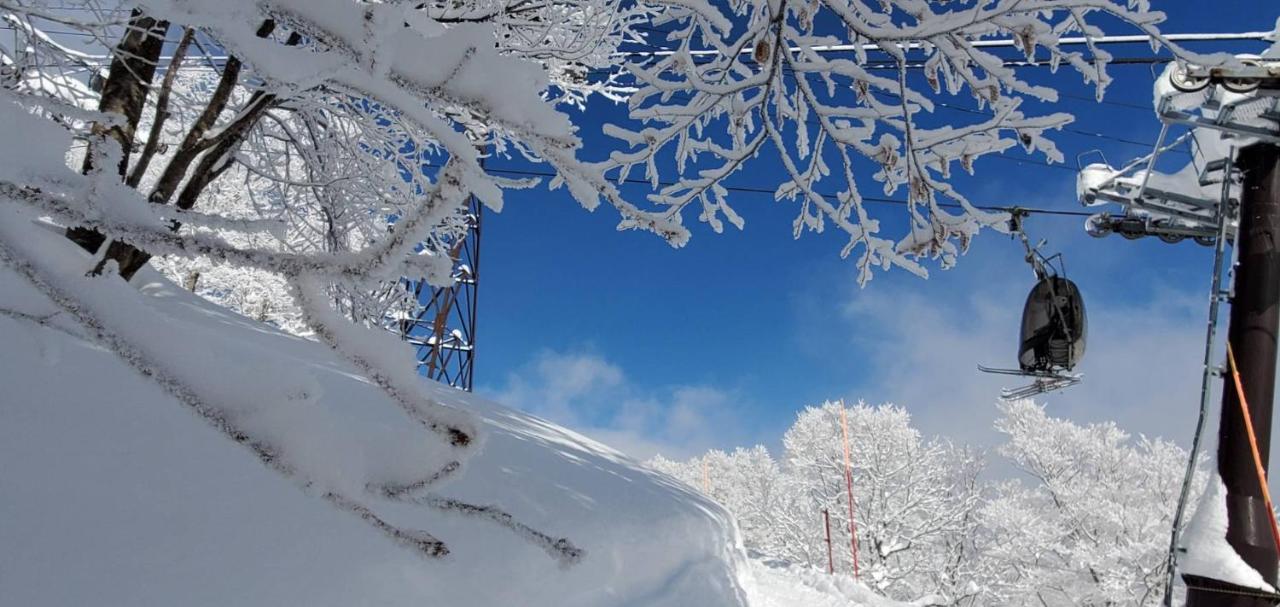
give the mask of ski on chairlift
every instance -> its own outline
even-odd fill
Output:
[[[1032,247],[1028,238],[1021,230],[1022,214],[1015,210],[1011,223],[1012,231],[1021,238],[1027,251],[1026,259],[1036,273],[1037,281],[1026,298],[1021,321],[1017,369],[992,368],[978,365],[979,370],[989,373],[1019,376],[1032,379],[1032,383],[1022,387],[1002,390],[1002,399],[1019,399],[1059,390],[1080,383],[1082,375],[1071,372],[1084,355],[1087,331],[1087,321],[1083,299],[1079,288],[1066,277],[1060,253],[1047,258],[1038,251],[1044,242]]]

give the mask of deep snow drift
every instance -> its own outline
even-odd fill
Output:
[[[585,554],[569,567],[514,531],[487,519],[370,497],[363,504],[395,525],[429,531],[452,550],[444,559],[422,558],[321,498],[323,482],[306,488],[274,471],[98,344],[84,340],[82,328],[7,267],[0,267],[0,491],[0,605],[741,605],[742,553],[732,524],[723,509],[667,477],[646,470],[609,448],[534,418],[442,387],[432,387],[439,398],[477,414],[485,441],[458,477],[432,489],[439,496],[503,508],[522,524],[555,538],[566,538]],[[169,341],[215,383],[239,394],[275,384],[255,414],[279,419],[303,468],[327,468],[335,484],[411,466],[395,459],[404,453],[430,459],[433,450],[413,445],[413,427],[383,394],[328,349],[227,312],[149,273],[139,276],[134,316],[153,341]],[[86,257],[2,202],[0,222],[9,237],[16,227],[59,268],[85,267]],[[302,379],[306,395],[285,396]]]
[[[9,266],[0,264],[0,499],[0,605],[557,605],[678,605],[895,604],[868,594],[853,596],[836,579],[825,588],[809,570],[792,575],[746,558],[731,519],[721,507],[667,476],[646,469],[609,448],[552,424],[445,387],[427,384],[434,397],[478,416],[483,443],[455,477],[432,487],[431,497],[500,507],[531,531],[567,540],[585,552],[575,564],[566,564],[523,533],[488,519],[359,493],[361,482],[411,477],[419,459],[429,462],[440,455],[378,388],[325,346],[285,334],[210,304],[147,271],[131,285],[81,279],[84,297],[114,297],[121,318],[132,318],[134,338],[181,358],[167,363],[207,377],[204,389],[237,398],[260,393],[262,401],[245,403],[237,420],[287,445],[299,476],[291,479],[270,468],[88,335],[86,330]],[[0,235],[8,247],[41,255],[40,264],[76,282],[89,260],[48,225],[0,200]],[[330,488],[362,494],[362,505],[395,526],[425,530],[450,546],[448,557],[425,559],[322,498]]]

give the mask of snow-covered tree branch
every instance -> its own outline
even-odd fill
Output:
[[[1055,162],[1064,159],[1047,134],[1071,121],[1071,116],[1057,111],[1034,116],[1023,109],[1025,100],[1057,101],[1055,89],[1029,83],[989,44],[993,40],[1014,40],[1027,60],[1073,67],[1102,96],[1110,79],[1106,70],[1110,55],[1090,42],[1074,50],[1061,40],[1075,34],[1089,41],[1103,34],[1099,22],[1135,29],[1183,57],[1188,54],[1162,38],[1155,26],[1165,17],[1142,0],[1078,0],[927,2],[920,0],[774,0],[681,4],[665,12],[667,52],[636,51],[627,66],[640,86],[628,101],[632,116],[643,127],[609,126],[607,131],[627,147],[613,153],[601,167],[621,180],[640,164],[657,191],[648,200],[675,222],[689,205],[699,209],[698,218],[720,232],[723,218],[741,229],[744,221],[731,204],[724,182],[755,160],[780,165],[784,174],[774,197],[799,203],[793,234],[835,227],[846,239],[842,257],[861,247],[856,273],[860,284],[872,278],[872,268],[898,266],[925,276],[922,259],[934,258],[948,268],[982,226],[1003,229],[1005,214],[980,211],[948,181],[956,166],[971,173],[978,158],[1019,147]],[[885,235],[880,222],[862,203],[871,179],[888,195],[904,190],[909,220],[905,234]],[[968,122],[936,116],[934,97],[968,95],[976,103]],[[660,186],[660,175],[674,164],[674,182]]]
[[[419,383],[407,345],[359,325],[380,324],[407,296],[401,279],[422,276],[437,286],[453,281],[449,246],[468,228],[467,199],[472,195],[497,210],[504,189],[531,185],[489,176],[480,166],[480,147],[543,158],[574,184],[593,179],[591,170],[573,156],[580,145],[570,122],[546,96],[555,85],[560,99],[579,99],[589,91],[570,79],[554,80],[532,56],[577,67],[599,56],[583,44],[610,44],[644,13],[639,9],[565,15],[545,25],[511,19],[514,14],[547,21],[573,5],[507,6],[491,19],[433,19],[424,5],[347,2],[171,2],[52,4],[14,0],[0,5],[17,42],[0,46],[4,69],[0,100],[8,129],[0,180],[3,202],[67,227],[67,236],[96,256],[81,272],[132,279],[153,256],[208,262],[236,273],[267,277],[272,300],[289,297],[291,314],[279,324],[302,326],[341,355],[400,408],[412,427],[429,430],[430,457],[415,458],[414,471],[349,487],[329,487],[325,470],[296,466],[308,428],[278,428],[244,412],[287,407],[288,401],[311,398],[305,379],[281,378],[280,398],[229,393],[173,349],[148,339],[142,325],[127,320],[129,290],[104,285],[118,308],[109,311],[78,296],[77,276],[59,276],[27,248],[5,249],[4,261],[87,329],[89,335],[277,471],[308,487],[322,484],[328,501],[423,554],[442,557],[449,549],[427,531],[401,528],[384,520],[368,504],[369,499],[395,499],[504,526],[569,565],[583,553],[569,541],[529,528],[495,505],[475,505],[430,493],[437,482],[457,471],[482,436],[471,415],[433,399]],[[42,32],[52,22],[104,42],[105,58],[73,51]],[[183,280],[194,290],[202,279],[188,262]],[[35,141],[38,154],[20,151],[25,134]],[[441,158],[438,170],[427,170],[430,155]]]

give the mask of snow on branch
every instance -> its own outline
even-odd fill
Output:
[[[246,277],[270,276],[272,297],[291,297],[292,322],[341,354],[414,421],[434,434],[423,446],[450,454],[442,469],[374,477],[356,487],[323,485],[323,498],[425,555],[444,556],[449,548],[426,532],[399,528],[377,516],[367,499],[398,500],[458,473],[483,438],[472,415],[437,401],[420,387],[410,346],[379,330],[392,307],[409,303],[405,276],[443,286],[455,280],[449,251],[471,224],[470,197],[499,210],[503,189],[529,187],[530,181],[493,178],[480,166],[481,147],[547,161],[582,204],[594,207],[602,196],[638,225],[663,232],[662,218],[629,206],[593,167],[576,159],[582,142],[558,103],[580,103],[589,93],[618,94],[609,81],[586,81],[583,70],[608,60],[619,41],[655,9],[598,2],[401,4],[322,0],[144,1],[111,11],[111,20],[56,21],[57,10],[40,1],[4,0],[0,14],[22,28],[25,46],[0,48],[4,69],[0,112],[15,135],[0,146],[0,211],[38,214],[68,227],[68,237],[96,255],[89,274],[130,278],[154,255],[190,289],[245,289]],[[158,355],[124,316],[112,317],[110,332],[95,335],[139,370],[285,475],[310,487],[325,471],[295,468],[308,428],[264,427],[226,412],[277,407],[293,393],[255,398],[214,390],[176,357]],[[565,538],[554,539],[521,523],[498,507],[433,497],[418,505],[495,523],[538,545],[563,564],[575,563],[583,553]],[[59,23],[102,42],[106,56],[83,56],[42,34],[41,24]],[[51,272],[32,281],[61,284],[67,311],[92,308],[72,295],[74,283],[108,284],[108,279]],[[17,144],[27,139],[42,141],[37,154],[24,154]],[[161,59],[170,38],[178,43],[171,56]],[[430,171],[429,157],[443,158],[441,169]],[[97,0],[84,0],[86,12],[96,14]],[[77,315],[83,325],[96,327],[93,316]],[[222,267],[235,278],[212,277]]]
[[[919,259],[935,259],[948,268],[982,226],[1002,229],[1007,215],[980,211],[947,183],[955,166],[971,173],[976,159],[1017,147],[1059,163],[1063,158],[1047,134],[1072,121],[1069,114],[1029,115],[1022,108],[1024,99],[1055,102],[1056,90],[1028,82],[982,41],[993,38],[1013,39],[1029,61],[1071,65],[1102,96],[1111,79],[1106,70],[1110,55],[1091,42],[1103,33],[1094,21],[1100,18],[1135,29],[1184,58],[1193,56],[1165,39],[1155,27],[1165,16],[1142,1],[1102,0],[1009,0],[936,3],[917,0],[776,0],[767,2],[665,3],[669,52],[635,51],[627,66],[640,87],[629,99],[630,114],[641,126],[608,125],[605,132],[625,144],[599,166],[621,181],[640,165],[657,190],[648,200],[675,223],[690,204],[700,208],[698,219],[721,231],[721,216],[741,229],[743,222],[721,185],[753,160],[776,164],[783,174],[774,198],[799,201],[794,233],[833,226],[847,238],[842,257],[861,247],[857,280],[865,285],[873,268],[897,266],[926,276]],[[888,237],[862,204],[866,182],[879,181],[886,196],[905,190],[908,221],[905,235]],[[934,116],[933,96],[967,94],[974,99],[976,119],[964,124]],[[1084,50],[1071,50],[1059,41],[1072,33],[1086,38]],[[675,183],[659,188],[659,172],[675,166]],[[962,209],[950,214],[941,203]],[[1222,57],[1197,57],[1212,64]]]
[[[81,325],[91,339],[108,348],[132,369],[153,381],[167,393],[237,443],[245,446],[265,465],[305,486],[317,484],[324,488],[323,497],[340,509],[354,514],[395,541],[429,557],[442,557],[450,552],[444,544],[424,531],[399,527],[387,522],[358,501],[332,485],[332,471],[318,469],[292,447],[288,438],[282,438],[280,428],[273,428],[242,403],[227,403],[208,396],[208,391],[199,389],[180,371],[167,364],[156,352],[156,344],[137,338],[139,332],[128,316],[127,298],[135,295],[122,284],[103,284],[103,278],[90,286],[91,296],[85,297],[77,292],[86,290],[83,282],[41,266],[39,255],[17,249],[14,245],[24,239],[11,236],[0,239],[0,263],[14,270]]]

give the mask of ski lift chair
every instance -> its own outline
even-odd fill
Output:
[[[1065,276],[1059,254],[1046,259],[1038,251],[1040,244],[1033,248],[1026,237],[1020,230],[1020,221],[1015,220],[1012,225],[1027,247],[1027,260],[1032,266],[1038,279],[1026,299],[1021,320],[1018,356],[1019,369],[1003,369],[978,366],[982,372],[1027,377],[1033,380],[1031,384],[1018,388],[1002,390],[1002,398],[1009,400],[1025,398],[1075,385],[1081,381],[1081,375],[1070,373],[1084,356],[1087,333],[1087,320],[1083,298],[1077,286]]]

